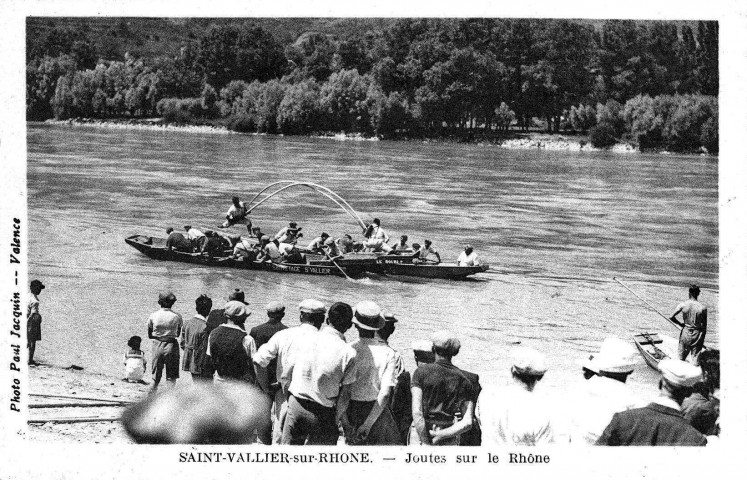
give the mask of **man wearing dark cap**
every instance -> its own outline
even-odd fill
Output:
[[[361,445],[400,445],[400,436],[389,406],[392,392],[396,384],[397,354],[386,342],[376,335],[376,332],[385,326],[386,322],[378,305],[371,301],[361,301],[356,306],[353,321],[360,338],[351,344],[356,353],[356,379],[346,389],[346,394],[342,397],[340,410],[346,410],[341,419],[348,444]],[[349,404],[346,409],[345,403],[349,397]]]
[[[596,445],[615,446],[705,446],[708,439],[685,420],[681,411],[682,402],[692,393],[692,387],[703,378],[701,368],[684,361],[667,358],[659,362],[658,367],[662,374],[659,383],[660,395],[651,403],[645,407],[632,409],[616,413],[598,440]]]
[[[182,370],[190,372],[193,380],[201,380],[205,378],[202,373],[202,367],[205,362],[203,356],[206,350],[205,344],[207,340],[206,329],[206,316],[210,313],[212,305],[212,300],[206,295],[202,295],[195,300],[196,315],[185,322],[181,332],[180,345],[183,350],[182,365]]]
[[[158,302],[161,308],[149,316],[147,323],[148,338],[153,339],[152,371],[154,380],[153,389],[157,388],[165,368],[167,382],[175,383],[179,376],[179,346],[178,342],[183,324],[182,317],[170,309],[177,300],[172,291],[159,294]]]
[[[407,438],[412,421],[411,377],[410,373],[405,368],[404,361],[400,353],[394,348],[395,356],[395,386],[391,394],[389,406],[395,421],[400,436],[400,440],[403,445],[407,443]],[[383,342],[389,345],[388,340],[395,331],[398,320],[394,314],[386,311],[383,315],[385,322],[384,327],[375,333]]]
[[[224,314],[227,322],[220,325],[211,332],[208,341],[207,355],[215,369],[214,381],[218,382],[229,381],[243,381],[255,384],[255,374],[252,361],[252,357],[256,351],[255,343],[251,336],[246,333],[244,326],[246,319],[250,314],[247,310],[245,304],[235,299],[226,303],[224,307]]]
[[[356,379],[355,352],[344,340],[342,336],[343,331],[348,328],[350,320],[345,315],[345,308],[337,304],[330,319],[330,327],[320,330],[312,341],[308,342],[295,356],[292,377],[288,388],[289,392],[288,410],[283,429],[282,444],[336,445],[339,437],[338,420],[339,409],[336,408],[342,387],[352,383]],[[316,325],[321,325],[324,320],[324,304],[311,299],[305,304],[310,313],[309,319]]]
[[[282,424],[288,408],[289,386],[292,379],[296,357],[299,353],[309,348],[313,349],[316,341],[319,328],[324,319],[324,304],[315,300],[308,299],[301,302],[299,306],[301,324],[278,332],[271,337],[268,342],[258,349],[253,358],[256,367],[258,384],[266,394],[273,394],[270,385],[269,365],[273,360],[277,360],[276,376],[285,400],[280,415]]]
[[[298,239],[303,235],[299,233],[302,227],[297,227],[297,222],[290,222],[288,226],[281,229],[274,237],[281,245],[286,244],[291,245],[296,243]]]
[[[409,444],[436,445],[458,445],[462,434],[471,429],[474,416],[474,395],[472,383],[458,368],[453,365],[451,359],[460,351],[460,341],[448,332],[437,332],[433,337],[433,350],[435,359],[433,363],[420,364],[413,374],[412,385],[412,404],[414,431]]]
[[[27,333],[28,359],[28,364],[33,366],[38,364],[34,360],[36,342],[41,340],[41,327],[42,317],[39,312],[39,301],[38,296],[45,287],[41,281],[35,279],[30,282],[30,290],[29,299],[27,307]]]
[[[670,318],[675,323],[680,324],[682,328],[679,339],[678,354],[680,360],[685,360],[691,355],[691,363],[698,365],[698,356],[703,348],[707,326],[707,307],[698,301],[700,289],[697,285],[691,285],[689,289],[689,299],[679,304]],[[684,322],[679,322],[676,317],[681,312]]]
[[[271,413],[272,417],[272,431],[263,431],[259,433],[260,441],[264,444],[270,444],[273,436],[278,444],[282,433],[280,427],[280,418],[282,406],[285,399],[281,388],[277,380],[277,360],[275,359],[269,363],[267,367],[269,390],[268,394],[273,399],[273,404]],[[285,314],[285,307],[281,302],[273,301],[266,306],[268,321],[251,329],[250,336],[254,339],[257,350],[265,344],[277,333],[288,328],[282,321]]]

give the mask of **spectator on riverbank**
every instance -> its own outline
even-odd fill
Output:
[[[707,444],[706,437],[699,432],[684,419],[681,410],[682,402],[692,393],[692,387],[703,378],[700,368],[684,361],[665,358],[659,362],[658,367],[662,374],[659,383],[660,395],[650,404],[642,408],[637,408],[614,414],[610,423],[605,429],[596,444],[608,446],[702,446]]]
[[[685,419],[703,435],[711,436],[720,434],[720,428],[718,422],[720,414],[720,351],[712,349],[702,351],[699,357],[699,361],[703,374],[703,381],[696,384],[693,388],[693,393],[682,402],[682,412]]]
[[[324,304],[316,300],[306,299],[299,304],[301,325],[283,330],[274,334],[266,344],[259,348],[253,359],[256,366],[258,384],[266,394],[271,394],[270,379],[268,368],[271,361],[276,360],[277,364],[276,371],[276,377],[283,394],[284,401],[281,407],[280,421],[282,425],[287,414],[289,393],[289,385],[292,379],[292,375],[296,355],[308,348],[313,348],[319,328],[324,319]],[[321,320],[318,319],[321,313]]]
[[[349,326],[349,322],[335,312],[330,320],[330,327],[319,330],[297,353],[294,361],[292,376],[288,389],[289,393],[288,408],[282,435],[282,443],[296,445],[336,445],[339,437],[338,422],[339,407],[336,409],[342,388],[355,380],[356,370],[355,350],[345,342],[342,334]],[[324,304],[313,300],[306,303],[306,307],[309,311],[308,320],[318,329],[324,321]]]
[[[207,325],[206,316],[210,313],[212,306],[212,300],[206,295],[200,295],[195,301],[195,306],[197,314],[185,322],[182,331],[180,339],[180,345],[183,350],[182,367],[182,371],[190,371],[193,381],[203,380],[211,377],[206,375],[204,377],[202,372],[205,361],[204,357],[207,347],[204,345],[207,341],[206,329]]]
[[[434,334],[432,339],[434,359],[434,363],[421,363],[413,374],[411,391],[412,396],[413,425],[409,445],[459,445],[460,436],[472,427],[474,405],[472,387],[471,383],[452,362],[452,358],[459,353],[461,345],[458,339],[449,333],[441,331]]]
[[[376,332],[385,326],[386,322],[378,305],[371,301],[363,301],[356,304],[353,322],[358,332],[359,339],[351,344],[356,353],[356,372],[354,381],[345,389],[349,392],[349,404],[339,408],[345,411],[342,417],[348,444],[359,445],[396,445],[400,443],[399,432],[389,407],[391,394],[396,384],[396,353],[386,342],[376,335]]]
[[[534,391],[537,384],[543,378],[547,368],[544,355],[534,349],[526,347],[518,347],[512,353],[511,377],[512,383],[486,402],[491,407],[483,412],[484,430],[492,443],[502,446],[535,446],[554,442],[554,431],[551,412],[551,404],[538,396]]]
[[[405,369],[404,360],[400,352],[394,349],[395,357],[395,384],[390,399],[389,406],[395,421],[400,437],[401,444],[406,445],[412,418],[411,374]],[[383,315],[386,324],[377,332],[377,336],[385,343],[389,346],[389,339],[395,331],[398,320],[394,314],[386,311]]]
[[[281,423],[281,418],[282,406],[285,398],[277,378],[277,360],[272,360],[267,367],[268,380],[269,390],[268,394],[273,401],[271,411],[271,430],[259,432],[259,438],[262,443],[267,445],[271,443],[279,443],[282,434]],[[250,332],[251,337],[255,340],[256,348],[259,349],[265,344],[277,333],[288,328],[282,321],[285,315],[285,307],[281,302],[273,301],[266,306],[268,321],[252,328]]]
[[[207,355],[215,369],[214,381],[218,382],[229,381],[241,381],[254,384],[256,377],[253,364],[251,359],[256,352],[256,347],[253,338],[245,332],[244,326],[246,319],[251,313],[247,311],[245,304],[239,301],[233,300],[226,303],[224,307],[224,314],[227,322],[220,325],[213,330],[208,338]]]
[[[682,328],[679,339],[678,348],[678,355],[680,360],[685,360],[691,355],[691,363],[698,366],[698,356],[703,348],[705,338],[707,329],[707,307],[698,301],[700,293],[700,288],[696,285],[690,285],[688,292],[689,296],[687,300],[679,304],[669,319],[683,327]],[[676,317],[678,314],[682,314],[683,322],[678,321]]]
[[[179,347],[178,342],[183,324],[182,317],[170,309],[177,300],[176,296],[170,291],[159,294],[158,304],[161,308],[149,316],[147,323],[148,338],[153,339],[152,371],[154,380],[153,389],[157,388],[161,380],[165,368],[166,371],[166,381],[174,384],[179,377]]]
[[[30,282],[30,290],[29,299],[27,307],[27,336],[28,358],[28,363],[31,367],[37,365],[34,359],[36,346],[36,342],[41,340],[41,327],[42,317],[39,311],[39,300],[38,296],[45,287],[40,280],[35,279]]]
[[[125,376],[124,380],[128,382],[143,383],[144,385],[143,376],[147,367],[147,362],[145,358],[145,353],[140,349],[142,340],[140,336],[132,336],[128,341],[128,350],[125,354],[124,358],[125,372]]]
[[[592,355],[581,364],[585,380],[579,390],[576,401],[574,401],[575,413],[571,415],[572,426],[569,440],[574,443],[595,444],[615,413],[642,406],[640,399],[636,397],[626,383],[628,376],[633,373],[638,354],[633,346],[619,338],[609,337],[602,342],[598,353]]]

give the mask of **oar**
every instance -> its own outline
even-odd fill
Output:
[[[614,277],[613,276],[613,280],[614,280],[635,296],[649,307],[655,312],[665,319],[673,325],[678,328],[682,328],[682,325],[674,321],[660,312],[652,305],[647,301],[640,296],[621,281]]]
[[[347,279],[352,281],[353,279],[347,275],[347,273],[336,263],[332,257],[330,257],[328,253],[325,252],[325,254],[330,261],[340,270]]]

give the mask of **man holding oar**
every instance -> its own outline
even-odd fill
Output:
[[[679,337],[678,354],[680,360],[685,360],[691,353],[694,360],[692,363],[698,364],[698,357],[703,348],[707,325],[707,307],[698,301],[698,297],[700,293],[700,288],[696,285],[691,285],[689,289],[689,299],[678,305],[675,312],[671,315],[670,320],[681,325],[682,329]],[[681,313],[684,321],[680,323],[675,317]]]

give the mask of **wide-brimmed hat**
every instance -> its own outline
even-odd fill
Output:
[[[701,368],[684,361],[667,358],[659,362],[658,367],[664,380],[677,387],[691,387],[702,380],[702,372]]]
[[[355,314],[352,322],[362,329],[375,331],[381,329],[385,324],[385,320],[381,313],[381,309],[374,301],[360,301],[355,308]]]
[[[39,280],[37,279],[35,279],[30,282],[30,286],[33,290],[33,288],[37,288],[40,290],[45,288],[44,284]]]
[[[636,351],[628,342],[615,337],[608,337],[603,341],[598,353],[588,356],[590,357],[580,363],[583,367],[595,373],[603,372],[614,373],[631,373],[635,368],[637,356]]]
[[[247,305],[247,303],[245,300],[245,294],[242,289],[236,288],[228,297],[228,301],[237,301]]]
[[[246,319],[251,313],[247,311],[245,304],[241,302],[233,300],[226,303],[224,310],[225,317],[234,321],[241,321]]]
[[[546,363],[544,355],[537,350],[527,347],[516,347],[512,353],[512,367],[513,371],[521,375],[538,376],[543,376],[548,369]]]
[[[323,302],[313,299],[304,299],[299,305],[299,310],[303,313],[308,313],[312,314],[317,313],[326,313],[326,308]]]

